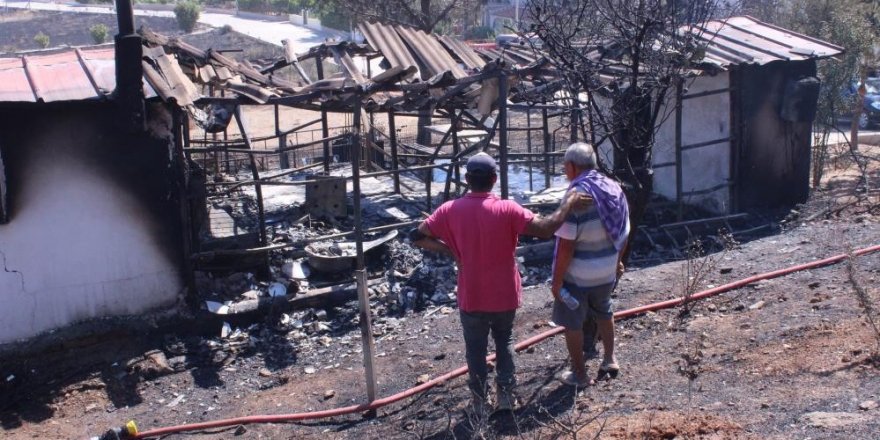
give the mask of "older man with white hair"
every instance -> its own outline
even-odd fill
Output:
[[[611,294],[623,270],[622,258],[630,230],[628,204],[619,184],[598,171],[595,152],[591,146],[583,143],[574,143],[566,151],[564,157],[564,171],[570,182],[569,192],[588,194],[595,202],[584,210],[570,212],[565,222],[556,232],[557,240],[554,261],[551,290],[555,300],[553,308],[553,321],[565,328],[565,338],[571,361],[571,370],[562,375],[561,380],[568,385],[583,387],[590,383],[586,373],[584,350],[593,342],[584,345],[585,322],[590,318],[595,319],[603,345],[603,360],[598,372],[615,377],[620,369],[614,355],[614,333]]]

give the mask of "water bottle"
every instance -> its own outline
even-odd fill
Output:
[[[563,302],[569,309],[573,310],[577,309],[579,305],[579,301],[571,295],[571,293],[567,289],[563,287],[560,292],[560,296]]]

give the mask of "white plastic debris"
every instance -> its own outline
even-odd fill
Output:
[[[7,376],[6,381],[9,382],[13,381],[15,379],[15,375],[9,374],[11,375]]]
[[[221,330],[221,336],[222,338],[226,338],[232,333],[232,329],[230,324],[226,322],[224,322],[222,327]]]
[[[401,221],[405,221],[410,219],[410,216],[399,208],[392,206],[380,211],[379,210],[379,215],[385,218],[393,219]]]
[[[181,394],[182,395],[179,395],[166,406],[170,408],[176,407],[179,404],[184,400],[185,396]]]
[[[291,260],[283,263],[281,270],[289,279],[304,280],[310,276],[310,268],[304,261],[300,260],[295,261]]]
[[[270,284],[268,288],[268,293],[269,291],[270,296],[275,297],[285,296],[287,293],[287,288],[283,284],[275,282]]]
[[[205,301],[208,311],[212,313],[224,315],[229,313],[229,307],[221,303],[213,301]]]
[[[261,296],[261,291],[252,289],[242,294],[242,297],[246,299],[252,300],[257,299]]]

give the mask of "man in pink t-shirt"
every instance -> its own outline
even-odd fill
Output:
[[[446,254],[454,258],[458,267],[458,290],[457,295],[466,348],[466,357],[470,377],[469,384],[477,409],[487,408],[487,368],[486,361],[489,333],[493,336],[496,348],[497,374],[496,378],[498,409],[512,410],[516,402],[512,390],[515,384],[512,329],[516,310],[521,303],[522,287],[515,257],[519,234],[550,238],[563,222],[573,204],[584,207],[590,200],[584,195],[567,196],[554,213],[546,217],[538,216],[511,200],[503,200],[490,193],[497,179],[494,159],[486,153],[479,153],[468,159],[465,177],[471,191],[462,198],[444,203],[411,234],[414,244],[422,248]]]

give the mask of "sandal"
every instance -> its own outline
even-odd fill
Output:
[[[585,388],[591,385],[592,381],[588,378],[581,380],[578,379],[576,374],[572,371],[567,371],[558,377],[559,380],[566,385],[571,386],[577,388]]]
[[[616,361],[611,362],[603,361],[599,368],[599,373],[598,375],[600,379],[606,376],[611,378],[615,378],[619,375],[620,368]]]

